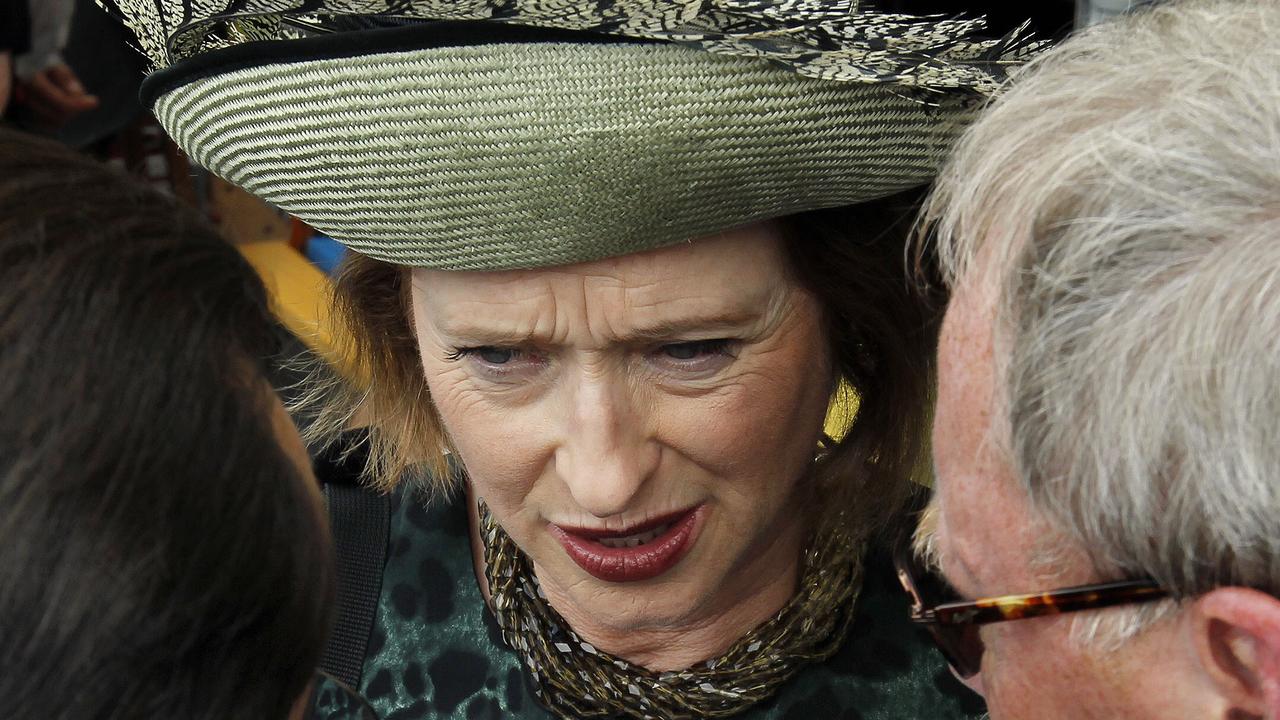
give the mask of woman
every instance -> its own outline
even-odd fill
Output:
[[[332,554],[317,485],[296,428],[264,377],[278,338],[261,283],[238,253],[197,217],[118,173],[47,140],[0,129],[0,401],[8,410],[0,420],[0,682],[7,717],[76,720],[87,718],[296,720],[304,715],[334,606]],[[358,704],[338,693],[332,700],[358,710]]]
[[[933,324],[902,278],[901,197],[873,203],[927,181],[977,97],[998,85],[1015,42],[964,40],[974,25],[859,12],[845,3],[400,3],[392,14],[379,3],[309,3],[296,13],[244,2],[224,16],[149,1],[118,3],[159,66],[146,87],[161,121],[197,161],[313,223],[359,252],[338,282],[338,299],[355,341],[347,370],[360,389],[338,383],[312,430],[329,437],[358,411],[369,421],[369,481],[391,492],[389,531],[370,524],[389,544],[367,646],[355,662],[364,694],[388,717],[793,717],[807,713],[888,718],[963,717],[975,712],[908,624],[876,545],[876,533],[899,509],[922,448]],[[857,390],[857,418],[838,442],[822,434],[827,403],[842,382]]]

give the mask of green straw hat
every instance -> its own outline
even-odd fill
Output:
[[[195,161],[361,253],[398,264],[472,270],[560,265],[625,254],[685,241],[761,219],[871,200],[930,180],[952,141],[978,104],[1033,47],[1019,34],[995,40],[972,39],[982,22],[874,13],[849,0],[112,0],[113,10],[130,27],[155,67],[142,92],[163,126]]]

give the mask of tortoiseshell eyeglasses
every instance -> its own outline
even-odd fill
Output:
[[[896,552],[895,562],[899,579],[911,599],[910,619],[928,630],[942,653],[959,676],[968,679],[979,672],[985,648],[979,632],[980,626],[992,623],[1158,600],[1169,594],[1150,580],[1133,580],[1072,587],[1043,592],[966,600],[960,599],[939,574],[926,568],[907,544]]]

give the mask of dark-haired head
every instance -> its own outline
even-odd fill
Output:
[[[262,285],[239,254],[196,216],[108,169],[43,141],[0,130],[0,404],[0,627],[0,694],[11,718],[242,718],[282,720],[304,691],[323,646],[332,605],[331,553],[324,515],[299,439],[264,377],[265,362],[275,351],[275,332]]]

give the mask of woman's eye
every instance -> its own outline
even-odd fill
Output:
[[[508,386],[519,386],[538,377],[548,365],[549,359],[547,355],[536,348],[528,347],[474,346],[454,348],[445,355],[445,360],[451,362],[463,361],[470,374],[478,380]]]
[[[507,363],[514,359],[515,355],[515,351],[510,349],[486,347],[476,349],[475,354],[478,358],[487,363],[495,365],[502,365]]]
[[[503,366],[511,364],[515,361],[520,359],[523,353],[519,349],[488,346],[456,348],[447,354],[445,359],[452,362],[467,357],[477,360],[487,365],[496,366]]]
[[[686,361],[695,360],[705,356],[719,355],[725,353],[728,344],[727,340],[717,339],[719,340],[711,340],[677,343],[665,345],[660,348],[661,353],[671,359],[679,361]]]

